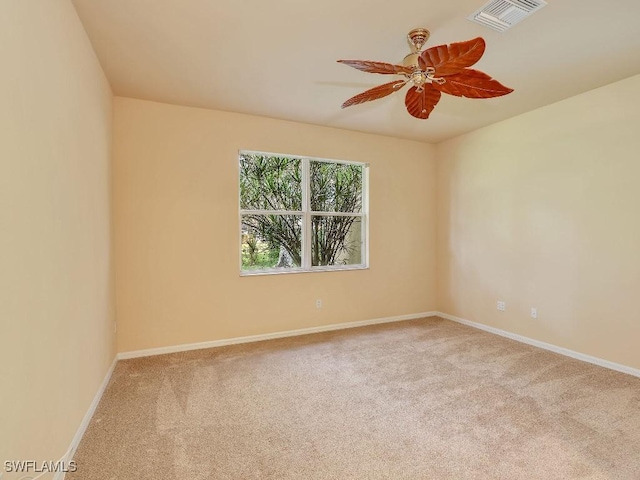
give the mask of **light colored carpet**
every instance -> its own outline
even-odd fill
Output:
[[[111,381],[75,456],[79,471],[67,475],[67,480],[226,479],[509,479],[594,479],[640,480],[640,379],[544,351],[441,319],[433,318],[119,362]]]

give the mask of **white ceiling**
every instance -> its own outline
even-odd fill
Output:
[[[465,20],[487,0],[406,0],[393,2],[382,0],[73,0],[116,95],[277,118],[430,142],[437,142],[630,76],[640,73],[640,0],[548,0],[548,5],[503,34]],[[342,102],[355,94],[398,77],[365,73],[337,63],[336,59],[358,59],[400,63],[409,50],[406,40],[406,33],[414,27],[426,27],[433,33],[426,47],[483,36],[488,50],[475,66],[516,91],[501,98],[481,100],[444,96],[427,121],[411,117],[404,108],[404,91],[376,101],[340,110]]]

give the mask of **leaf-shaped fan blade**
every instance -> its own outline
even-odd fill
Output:
[[[428,84],[423,85],[423,89],[420,93],[415,86],[409,89],[405,98],[405,104],[408,112],[413,116],[420,119],[427,119],[434,108],[441,98],[441,92],[435,89],[432,84]]]
[[[345,64],[359,70],[370,73],[387,74],[406,74],[410,75],[412,73],[412,69],[404,66],[397,65],[381,62],[357,60],[339,60],[336,62]]]
[[[475,98],[490,98],[502,96],[511,93],[513,89],[506,87],[483,72],[472,69],[466,69],[461,73],[445,77],[445,83],[441,84],[433,83],[433,86],[441,92],[460,97]]]
[[[342,104],[342,108],[345,108],[354,105],[382,98],[387,96],[403,87],[407,81],[397,80],[373,88],[359,94],[349,99]]]
[[[473,65],[483,56],[485,49],[485,42],[483,38],[477,36],[477,38],[467,41],[432,47],[422,52],[418,60],[420,68],[424,70],[428,67],[435,68],[435,76],[442,76],[451,75],[459,73],[465,68]]]

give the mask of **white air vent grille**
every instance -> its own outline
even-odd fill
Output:
[[[548,4],[542,0],[492,0],[467,18],[470,20],[498,31],[503,32],[541,8]]]

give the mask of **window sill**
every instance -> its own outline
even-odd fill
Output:
[[[348,266],[336,266],[314,267],[310,269],[278,269],[243,271],[240,272],[240,276],[243,277],[270,275],[298,274],[303,273],[333,272],[340,271],[368,270],[370,266],[362,265],[350,265]]]

